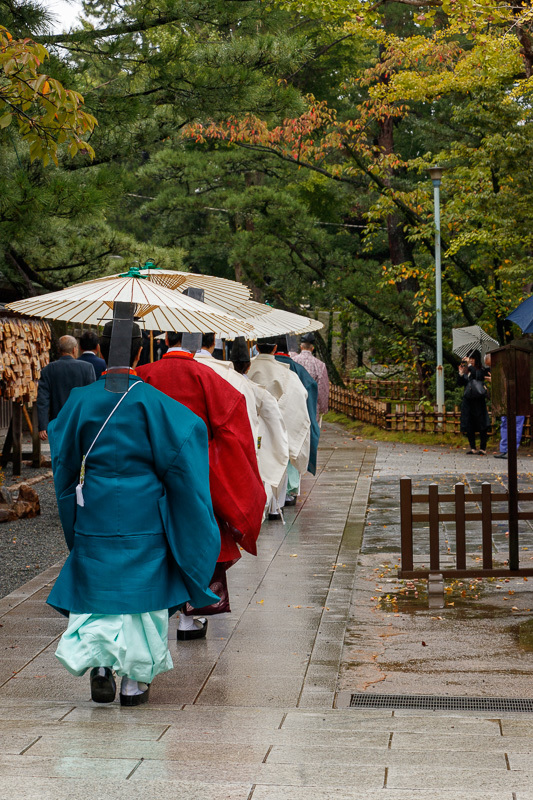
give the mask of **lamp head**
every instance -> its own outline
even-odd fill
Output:
[[[440,186],[442,176],[444,168],[436,165],[429,168],[428,171],[435,187]]]

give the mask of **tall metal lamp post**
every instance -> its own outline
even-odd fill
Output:
[[[438,413],[442,414],[444,410],[444,383],[443,360],[442,317],[442,291],[441,268],[440,210],[440,189],[443,167],[435,166],[428,169],[432,180],[434,189],[435,247],[435,278],[436,300],[436,400]]]

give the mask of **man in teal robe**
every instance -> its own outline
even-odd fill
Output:
[[[113,672],[123,677],[120,697],[122,705],[137,705],[148,698],[148,687],[155,675],[173,667],[167,643],[169,614],[188,603],[199,608],[219,600],[208,588],[220,549],[220,536],[213,512],[209,488],[208,438],[205,423],[190,410],[143,381],[130,369],[128,391],[122,395],[107,391],[105,375],[89,386],[74,390],[58,416],[48,427],[59,513],[70,553],[47,602],[69,618],[69,625],[55,654],[71,673],[81,675],[91,668],[91,695],[98,702],[110,702],[115,695]],[[131,363],[135,363],[140,351],[140,337],[133,340]],[[80,481],[80,473],[83,457],[87,457]]]

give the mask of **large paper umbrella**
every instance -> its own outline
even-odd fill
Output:
[[[246,303],[251,300],[251,292],[247,286],[239,282],[208,275],[204,275],[172,270],[160,269],[148,261],[144,268],[138,270],[139,275],[168,289],[182,293],[189,289],[203,289],[205,303],[215,309],[242,318],[252,315],[246,311]],[[86,282],[91,283],[116,279],[121,275],[112,275]],[[260,309],[264,308],[265,312],[260,311],[257,313],[268,313],[269,307],[256,304]]]
[[[508,315],[506,319],[513,322],[519,326],[525,334],[533,332],[533,296],[530,296]]]
[[[241,333],[249,340],[292,333],[297,334],[314,331],[323,328],[323,323],[305,316],[263,305],[250,300],[246,305],[245,309],[250,316],[246,316],[246,321],[252,328],[251,334]],[[225,338],[232,339],[234,335],[229,335]]]
[[[476,349],[480,351],[482,357],[491,350],[499,346],[499,342],[491,337],[478,325],[452,329],[453,345],[453,352],[462,358],[467,356],[471,351]]]
[[[182,331],[192,333],[205,332],[226,333],[230,331],[235,335],[241,335],[243,330],[250,331],[251,327],[246,322],[214,309],[203,303],[138,276],[133,271],[121,277],[77,284],[59,291],[15,302],[6,306],[12,310],[25,315],[89,325],[101,325],[112,319],[114,302],[135,304],[135,318],[148,330]]]

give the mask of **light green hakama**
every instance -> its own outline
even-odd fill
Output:
[[[109,615],[70,613],[68,626],[59,643],[55,656],[72,675],[81,676],[89,669],[95,667],[110,667],[120,676],[126,676],[134,680],[150,684],[156,675],[174,668],[168,645],[168,609],[146,613]]]
[[[287,486],[287,494],[291,494],[300,495],[300,482],[301,478],[300,474],[296,468],[289,462],[287,468],[288,483]]]

